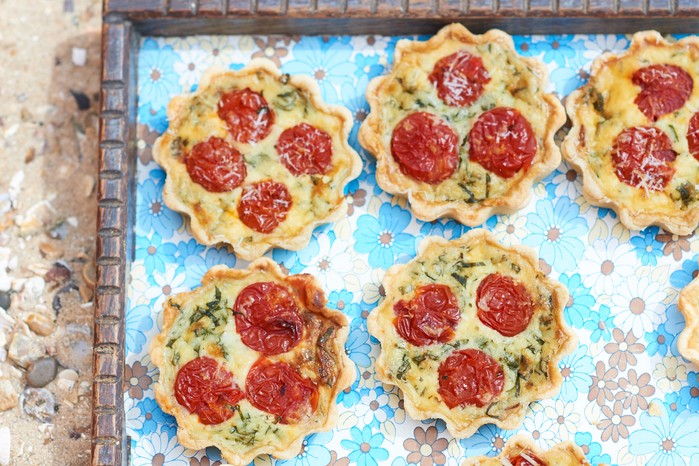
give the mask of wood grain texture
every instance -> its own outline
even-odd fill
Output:
[[[92,466],[122,464],[124,445],[123,392],[122,391],[126,270],[128,259],[126,246],[127,237],[130,164],[128,155],[133,111],[135,106],[130,98],[133,87],[130,59],[133,45],[130,23],[121,22],[104,22],[102,36],[103,48],[100,129],[97,235],[97,279],[95,299],[95,322],[93,367]]]
[[[199,18],[227,16],[236,18],[273,16],[280,18],[337,18],[362,17],[440,19],[446,22],[466,20],[470,17],[487,15],[494,18],[541,17],[569,17],[574,18],[597,17],[616,18],[669,17],[696,17],[699,13],[699,2],[695,0],[388,0],[104,0],[104,14],[126,14],[128,19],[137,20],[159,17],[170,18],[195,16]]]
[[[138,35],[251,34],[432,34],[446,24],[459,20],[476,34],[492,28],[500,28],[512,34],[603,33],[623,33],[653,28],[663,33],[695,31],[699,17],[699,1],[694,0],[251,0],[104,0],[103,42],[97,232],[97,284],[95,302],[92,465],[121,465],[127,458],[128,446],[125,441],[122,381],[124,366],[124,328],[126,283],[131,237],[128,232],[129,220],[134,211],[130,194],[135,158],[133,151],[136,87],[134,62]]]

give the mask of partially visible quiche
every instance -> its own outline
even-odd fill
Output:
[[[576,346],[576,340],[564,322],[563,314],[569,295],[565,287],[545,276],[538,268],[538,261],[531,249],[523,247],[503,247],[487,231],[476,228],[458,240],[448,241],[439,237],[429,237],[421,243],[417,257],[408,264],[391,266],[384,278],[385,300],[368,316],[368,330],[381,342],[381,352],[376,363],[377,377],[385,383],[398,386],[403,391],[406,412],[414,419],[441,418],[454,437],[470,437],[482,424],[493,423],[507,430],[520,426],[530,402],[555,395],[563,382],[557,363]]]
[[[154,144],[154,158],[168,173],[162,198],[169,207],[189,216],[193,236],[202,244],[229,243],[239,257],[252,261],[273,246],[296,250],[306,246],[316,225],[336,220],[344,214],[344,187],[361,172],[361,159],[347,142],[352,123],[351,114],[345,108],[322,103],[316,82],[308,77],[283,75],[269,60],[257,59],[240,71],[210,70],[204,74],[196,92],[173,98],[167,108],[169,128]]]
[[[685,319],[685,328],[680,334],[677,343],[678,350],[685,358],[699,365],[699,278],[694,278],[691,282],[682,289],[679,296],[678,307]]]
[[[566,101],[567,111],[573,125],[562,147],[564,157],[583,175],[583,195],[591,204],[615,209],[625,227],[638,231],[650,225],[658,225],[675,234],[690,234],[699,224],[699,119],[699,38],[689,37],[673,42],[666,41],[657,31],[635,33],[628,50],[620,54],[604,53],[593,63],[588,83],[571,94]]]
[[[375,78],[370,82],[366,94],[372,110],[360,128],[359,141],[377,160],[376,182],[386,191],[409,199],[412,210],[418,218],[430,221],[446,215],[470,226],[482,224],[492,214],[515,212],[528,202],[533,182],[547,175],[559,165],[561,154],[552,137],[565,121],[563,107],[554,95],[546,93],[547,71],[542,61],[517,55],[511,37],[502,31],[492,30],[482,35],[473,35],[459,23],[444,28],[426,42],[400,40],[396,46],[394,67],[388,75]]]
[[[330,430],[337,420],[336,398],[339,393],[350,386],[355,376],[354,365],[343,350],[349,331],[344,314],[325,307],[326,299],[316,280],[308,274],[284,276],[276,263],[264,258],[252,263],[247,270],[236,270],[217,265],[204,275],[201,288],[171,297],[164,306],[164,321],[162,331],[151,344],[151,359],[161,373],[154,388],[156,401],[164,411],[175,416],[178,424],[178,439],[183,446],[197,450],[213,445],[219,448],[227,462],[237,466],[248,465],[257,455],[269,453],[279,458],[290,458],[298,454],[305,437],[314,432]]]
[[[541,450],[527,437],[523,435],[515,435],[509,439],[502,451],[496,458],[484,456],[480,456],[467,459],[462,466],[590,466],[581,448],[573,442],[562,442],[545,451]]]

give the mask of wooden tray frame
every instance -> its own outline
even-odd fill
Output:
[[[132,191],[135,158],[136,84],[136,58],[138,38],[142,35],[246,34],[250,33],[289,34],[301,32],[305,34],[404,34],[435,33],[442,25],[458,21],[478,33],[497,26],[512,34],[591,33],[624,33],[653,28],[667,34],[699,31],[699,0],[339,0],[104,0],[102,38],[103,45],[100,129],[97,240],[97,273],[93,368],[92,465],[120,465],[127,460],[123,404],[124,324],[127,271],[132,258],[132,235],[129,229],[134,211]]]

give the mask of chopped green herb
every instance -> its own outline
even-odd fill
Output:
[[[467,279],[464,277],[463,277],[455,272],[454,272],[450,275],[465,288],[467,287]]]
[[[408,370],[409,370],[411,363],[410,365],[410,360],[408,357],[407,353],[403,355],[403,360],[396,373],[397,378],[402,379],[400,380],[405,380],[405,375]]]

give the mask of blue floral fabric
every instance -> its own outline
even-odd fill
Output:
[[[542,448],[568,439],[581,446],[591,464],[680,466],[699,464],[699,369],[678,355],[677,338],[685,323],[676,306],[677,291],[697,276],[699,241],[667,234],[654,226],[638,233],[625,230],[612,210],[591,207],[582,196],[580,177],[566,163],[533,187],[533,199],[522,211],[509,215],[493,216],[483,225],[505,244],[526,244],[534,249],[545,272],[568,288],[570,295],[564,316],[579,338],[579,346],[560,362],[563,386],[555,397],[532,404],[521,427],[511,432],[487,424],[469,439],[452,439],[442,421],[413,421],[404,410],[401,392],[376,380],[374,370],[379,343],[367,333],[366,317],[383,298],[382,279],[388,267],[414,258],[420,241],[430,234],[455,239],[471,229],[447,218],[428,223],[415,219],[406,202],[383,192],[375,181],[376,162],[357,144],[358,129],[370,110],[364,94],[370,79],[390,70],[398,37],[363,36],[349,37],[200,36],[183,38],[143,38],[138,55],[138,160],[135,184],[135,210],[125,329],[126,371],[124,400],[127,432],[131,439],[131,465],[149,465],[158,460],[169,465],[215,464],[222,459],[219,450],[188,451],[177,442],[175,419],[161,411],[154,400],[153,385],[158,375],[148,356],[148,344],[161,327],[161,308],[167,296],[198,286],[204,273],[215,264],[243,268],[248,265],[224,247],[205,247],[194,241],[182,216],[168,209],[161,200],[165,174],[151,159],[150,148],[156,137],[167,129],[166,106],[173,96],[196,89],[203,71],[212,66],[238,70],[253,58],[266,57],[276,62],[285,73],[310,75],[318,82],[324,100],[347,107],[354,120],[349,140],[365,161],[361,175],[347,186],[348,215],[335,224],[317,227],[309,244],[300,251],[273,250],[265,254],[293,273],[314,273],[325,287],[329,306],[346,314],[351,325],[345,351],[356,364],[356,382],[338,397],[339,423],[332,431],[308,436],[296,457],[281,461],[262,456],[253,465],[377,465],[440,464],[459,466],[464,458],[479,454],[497,455],[509,437],[518,432],[529,433]],[[592,61],[602,53],[628,48],[629,37],[621,35],[566,35],[558,36],[514,36],[515,48],[521,55],[543,59],[550,73],[548,91],[564,97],[587,80]]]

